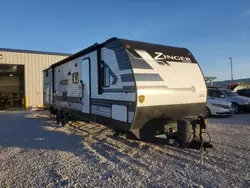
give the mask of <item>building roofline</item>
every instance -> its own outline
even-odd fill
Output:
[[[67,56],[69,56],[73,54],[67,53],[51,52],[44,51],[28,50],[16,49],[4,48],[0,48],[0,51],[10,52],[25,53],[39,54],[52,55]]]

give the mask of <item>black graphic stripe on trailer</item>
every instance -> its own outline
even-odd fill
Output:
[[[153,69],[145,60],[141,59],[137,59],[132,56],[134,55],[131,55],[128,51],[128,57],[129,55],[131,65],[133,69]]]
[[[91,102],[92,105],[107,107],[110,107],[111,109],[112,105],[120,105],[127,106],[128,111],[135,111],[136,105],[136,103],[132,101],[121,101],[117,100],[101,99],[92,99]]]
[[[124,92],[127,93],[135,93],[136,91],[136,87],[134,86],[123,86],[123,88],[103,88],[102,90],[105,92],[124,93]]]
[[[124,70],[128,70],[131,69],[130,63],[128,57],[128,56],[124,48],[121,43],[118,39],[117,39],[113,41],[104,45],[104,47],[109,49],[113,51],[114,51],[117,61],[118,65],[120,71]]]
[[[134,75],[132,74],[122,74],[121,77],[122,82],[133,82],[134,80]]]
[[[63,96],[54,96],[54,100],[57,101],[69,102],[76,103],[82,103],[82,98],[81,97],[77,97]]]
[[[147,52],[151,57],[157,61],[159,60],[164,61],[182,62],[185,63],[197,63],[197,61],[196,60],[188,49],[170,46],[155,44],[143,42],[133,41],[124,39],[120,39],[127,51],[127,53],[134,57],[134,59],[139,59],[142,57],[134,50],[143,50]]]

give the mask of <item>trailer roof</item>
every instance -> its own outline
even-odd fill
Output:
[[[167,51],[171,54],[172,51],[175,55],[177,51],[178,55],[179,53],[184,51],[185,52],[189,52],[186,48],[171,46],[159,44],[152,43],[146,42],[137,41],[125,39],[120,39],[124,46],[128,45],[133,48],[138,49],[145,49],[147,51],[153,51],[158,52],[166,50]]]
[[[128,45],[132,48],[135,49],[143,49],[149,52],[168,52],[168,55],[183,56],[189,56],[192,60],[192,62],[197,63],[197,62],[193,56],[188,49],[184,48],[171,46],[156,44],[144,42],[135,41],[113,37],[100,44],[98,43],[96,43],[92,45],[87,48],[80,51],[56,63],[50,66],[53,67],[54,67],[62,64],[77,58],[85,54],[98,49],[99,48],[100,48],[106,44],[111,42],[115,40],[120,40],[122,44],[123,44],[125,48],[127,44]]]

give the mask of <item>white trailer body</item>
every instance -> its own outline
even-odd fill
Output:
[[[51,89],[53,93],[52,99],[48,96],[50,107],[61,112],[62,116],[66,113],[86,118],[106,125],[115,129],[132,132],[140,139],[145,132],[156,131],[161,129],[167,121],[174,120],[189,116],[197,116],[203,113],[206,105],[207,95],[207,90],[204,78],[199,65],[191,53],[188,49],[147,43],[114,38],[112,38],[101,44],[96,44],[65,59],[51,66],[49,70],[52,70]],[[46,96],[51,92],[45,92]]]

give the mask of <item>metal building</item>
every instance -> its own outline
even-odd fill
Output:
[[[44,52],[38,51],[24,50],[10,49],[0,48],[0,108],[13,107],[35,107],[43,105],[43,70],[53,64],[65,58],[71,54],[62,53]]]

